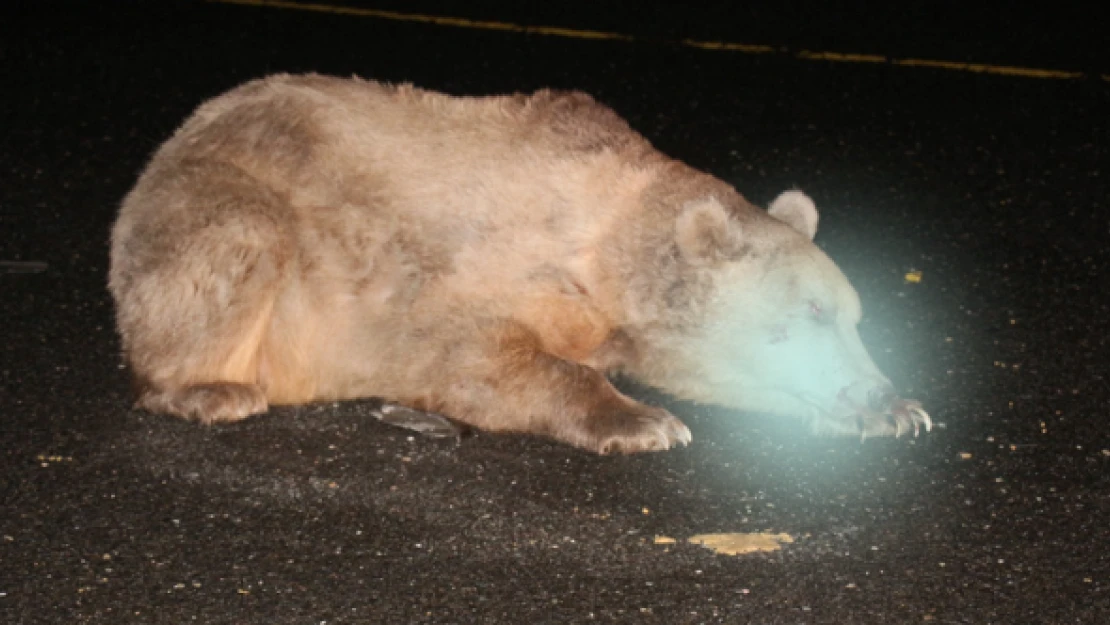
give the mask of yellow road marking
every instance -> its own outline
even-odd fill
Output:
[[[771,46],[754,44],[746,44],[706,41],[702,41],[691,39],[683,39],[679,43],[688,47],[719,51],[734,51],[751,54],[763,54],[780,52],[780,50]]]
[[[897,65],[916,67],[927,67],[977,73],[984,73],[1034,78],[1057,79],[1074,79],[1083,78],[1084,74],[1080,72],[1006,66],[919,59],[896,59],[891,62]]]
[[[808,60],[860,63],[888,63],[887,57],[879,55],[859,54],[828,52],[815,52],[806,50],[802,50],[794,55],[798,58]]]
[[[801,60],[849,63],[888,64],[896,66],[926,68],[975,73],[1043,79],[1072,80],[1086,78],[1084,72],[924,59],[898,59],[881,55],[802,50],[796,52],[784,47],[689,39],[682,39],[670,43],[705,50],[735,52],[750,54],[789,54]],[[633,42],[638,40],[634,36],[621,33],[549,26],[530,25],[507,22],[399,12],[395,11],[286,0],[208,0],[209,2],[336,14],[473,29],[532,34],[579,39]],[[1110,82],[1110,74],[1100,74],[1102,81]]]
[[[210,2],[306,11],[365,17],[475,29],[514,32],[583,39],[633,41],[633,37],[626,34],[545,26],[535,26],[496,21],[480,20],[447,16],[436,16],[384,10],[315,3],[295,2],[284,0],[209,0]]]

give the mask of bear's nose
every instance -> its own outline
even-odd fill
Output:
[[[846,387],[840,391],[839,400],[857,412],[870,412],[882,414],[899,398],[892,385],[886,379],[867,379],[858,381]]]

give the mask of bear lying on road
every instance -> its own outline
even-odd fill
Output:
[[[784,192],[763,212],[726,183],[661,154],[611,110],[582,93],[543,90],[530,95],[466,98],[354,79],[279,75],[245,84],[202,105],[158,151],[124,201],[112,234],[110,277],[124,353],[137,383],[139,407],[210,423],[241,419],[274,405],[377,396],[420,411],[437,412],[484,430],[536,433],[601,453],[661,450],[692,439],[686,426],[665,410],[635,401],[615,389],[606,375],[618,372],[682,398],[809,419],[819,432],[888,435],[932,427],[919,403],[898,398],[866,352],[855,329],[861,314],[858,296],[834,263],[812,243],[819,217],[810,198],[797,191]]]

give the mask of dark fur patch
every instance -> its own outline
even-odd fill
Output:
[[[635,144],[642,144],[647,142],[628,125],[626,121],[609,108],[585,93],[572,91],[540,91],[537,96],[545,97],[550,130],[562,146],[573,151],[589,153],[607,150],[620,151]]]
[[[264,161],[267,174],[277,174],[292,178],[312,162],[322,137],[313,118],[314,112],[305,99],[287,95],[245,100],[211,120],[186,125],[182,130],[183,139],[189,147],[191,158],[201,159],[214,155],[221,160],[231,159],[249,171],[255,162]]]

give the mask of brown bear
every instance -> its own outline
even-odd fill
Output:
[[[242,419],[276,405],[376,396],[416,410],[439,413],[480,429],[540,434],[600,453],[660,450],[691,441],[690,430],[666,410],[633,400],[613,387],[607,374],[622,374],[680,397],[753,411],[804,417],[820,432],[884,436],[932,426],[918,402],[900,399],[870,359],[855,330],[861,314],[858,296],[836,265],[811,242],[819,219],[813,202],[799,191],[784,192],[763,212],[723,181],[661,154],[619,116],[584,93],[547,90],[498,97],[455,97],[412,87],[313,75],[277,75],[248,83],[203,104],[158,151],[123,202],[112,233],[110,281],[124,353],[138,387],[138,407],[210,423]]]

